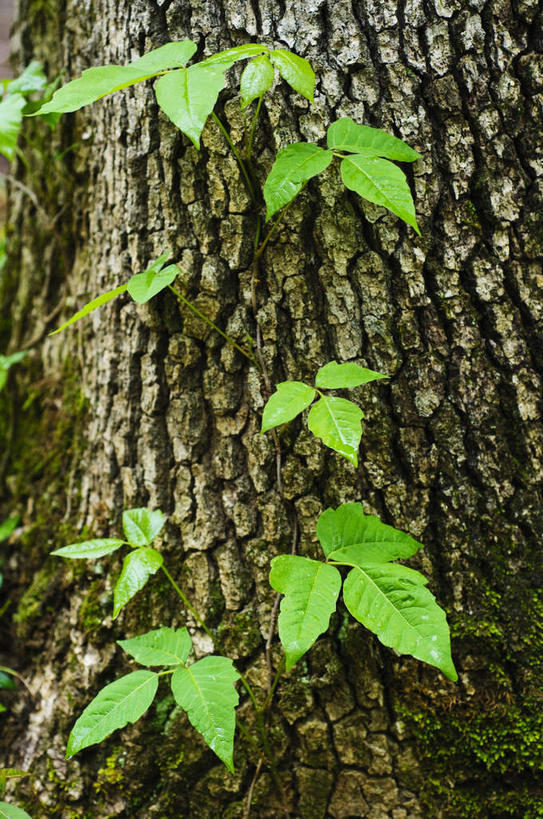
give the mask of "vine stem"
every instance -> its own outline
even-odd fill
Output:
[[[216,114],[212,111],[212,117],[220,129],[232,152],[239,166],[243,176],[252,202],[255,207],[257,206],[257,202],[253,186],[244,161],[241,155],[235,146],[228,131],[222,122]]]
[[[250,162],[252,154],[253,142],[254,134],[262,103],[263,96],[259,96],[257,106],[253,118],[250,130],[248,143],[247,154],[247,161]]]
[[[230,344],[249,360],[254,365],[258,367],[260,366],[256,358],[239,345],[236,341],[223,331],[208,317],[204,314],[178,291],[172,285],[168,285],[169,289],[173,292],[177,299],[187,306],[191,311],[218,333]]]

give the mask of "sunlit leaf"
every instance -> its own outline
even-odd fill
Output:
[[[106,555],[112,553],[121,547],[125,542],[119,539],[96,539],[92,540],[71,544],[51,552],[52,555],[58,556],[71,559],[96,559]]]
[[[159,510],[151,510],[144,507],[125,510],[122,517],[123,527],[126,538],[131,545],[136,546],[149,546],[161,531],[165,523],[165,515]]]
[[[127,285],[123,284],[115,289],[105,292],[85,305],[82,309],[75,314],[66,322],[50,334],[51,336],[55,335],[77,321],[113,299],[122,293],[127,290]]]
[[[192,644],[190,636],[186,628],[176,629],[164,627],[130,639],[117,641],[119,645],[139,663],[148,666],[160,665],[160,666],[184,664],[189,656]]]
[[[430,591],[419,582],[412,582],[409,570],[402,575],[402,566],[384,563],[351,570],[344,583],[343,593],[345,604],[352,615],[367,628],[374,632],[383,644],[437,667],[451,680],[457,680],[457,675],[451,657],[449,629],[444,611],[439,607]]]
[[[290,381],[276,384],[276,392],[271,395],[264,408],[262,419],[262,433],[281,424],[289,422],[309,406],[315,397],[316,391],[302,382]]]
[[[208,745],[224,763],[233,774],[233,744],[235,729],[235,708],[238,703],[239,697],[234,685],[239,676],[230,659],[218,656],[208,656],[185,668],[179,668],[172,675],[171,686],[177,704],[185,710],[192,725],[201,734]]]
[[[73,80],[56,91],[51,100],[41,107],[37,113],[42,114],[53,112],[62,113],[74,111],[107,95],[154,76],[163,71],[185,65],[196,50],[196,44],[189,40],[167,44],[124,66],[110,65],[95,67],[85,70],[80,78]]]
[[[283,79],[296,91],[313,103],[314,99],[315,81],[315,74],[309,62],[303,58],[287,50],[272,50],[269,55],[272,62],[277,68]]]
[[[66,758],[69,758],[84,748],[100,742],[114,731],[138,720],[147,710],[153,701],[158,685],[158,674],[148,671],[140,670],[129,674],[104,687],[85,709],[73,727],[67,744]]]
[[[290,202],[299,192],[302,188],[304,183],[327,168],[333,157],[333,153],[312,144],[303,142],[290,145],[279,152],[265,183],[263,192],[266,205],[266,219],[270,218],[279,210]]]
[[[17,141],[22,121],[22,112],[26,102],[24,97],[19,94],[13,94],[6,97],[0,104],[0,151],[10,162],[14,159]]]
[[[4,802],[0,802],[0,819],[31,819],[30,815],[22,809],[18,807]]]
[[[407,559],[423,548],[421,544],[404,532],[381,522],[377,516],[365,514],[361,503],[344,503],[336,509],[329,508],[322,513],[317,522],[317,535],[326,556],[338,560],[350,550],[350,556],[359,555],[355,561],[384,562],[397,559]]]
[[[241,46],[237,46],[217,53],[205,59],[199,65],[219,66],[223,72],[231,67],[234,63],[240,60],[254,57],[267,52],[267,47],[256,44],[246,44]]]
[[[125,557],[122,569],[114,589],[114,603],[113,618],[115,619],[123,608],[145,585],[150,576],[155,573],[163,565],[163,557],[159,552],[149,547],[135,549]]]
[[[32,61],[19,76],[14,79],[7,84],[7,91],[10,95],[15,93],[26,94],[36,91],[43,90],[47,85],[47,78],[45,77],[41,63],[37,61]]]
[[[255,99],[259,98],[270,88],[273,83],[275,74],[274,68],[267,56],[260,56],[248,63],[241,76],[240,89],[242,101],[241,105],[242,109],[246,107]]]
[[[341,576],[335,567],[304,557],[293,555],[281,555],[271,560],[270,585],[278,592],[285,595],[281,603],[278,623],[280,639],[286,653],[286,672],[290,669],[307,651],[328,627],[331,614],[335,611],[337,600],[341,586]]]
[[[339,364],[335,361],[331,361],[318,370],[315,384],[319,388],[337,389],[344,388],[352,388],[379,379],[386,378],[387,376],[360,366],[354,363],[348,362]]]
[[[367,200],[390,210],[415,229],[420,234],[416,218],[414,205],[411,194],[405,175],[401,169],[388,160],[375,157],[359,155],[351,155],[341,161],[341,176],[346,187],[354,191]]]
[[[174,281],[179,272],[177,265],[173,264],[161,269],[160,269],[167,255],[162,257],[144,272],[134,275],[129,281],[127,285],[128,292],[137,303],[142,304],[148,301],[164,289]],[[157,269],[158,261],[162,260],[160,265]]]
[[[311,407],[308,418],[308,427],[313,434],[322,440],[324,444],[347,458],[356,466],[358,462],[358,449],[362,433],[361,422],[363,415],[362,410],[353,403],[345,399],[327,395],[323,395],[319,401]]]
[[[414,161],[421,156],[401,140],[383,130],[355,123],[350,117],[344,117],[332,123],[328,129],[327,136],[328,147],[331,149],[371,155],[399,161],[410,162]]]
[[[192,140],[196,148],[200,149],[200,136],[204,126],[215,105],[220,91],[225,85],[224,71],[220,65],[211,65],[203,63],[198,63],[186,69],[171,72],[160,78],[155,85],[155,92],[158,104],[164,112],[177,127]]]

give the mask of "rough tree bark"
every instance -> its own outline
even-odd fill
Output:
[[[265,646],[274,596],[267,584],[269,558],[289,549],[297,527],[300,554],[315,553],[315,520],[321,509],[352,499],[426,543],[420,563],[449,615],[460,682],[449,683],[436,671],[383,648],[340,610],[331,629],[279,687],[271,730],[292,817],[541,817],[541,631],[540,562],[542,446],[540,391],[542,367],[541,10],[536,0],[406,0],[395,2],[161,0],[20,0],[15,40],[18,67],[35,58],[70,79],[92,64],[122,63],[170,40],[192,37],[204,53],[253,40],[290,48],[311,60],[319,78],[314,108],[280,84],[264,105],[256,171],[263,180],[276,150],[292,140],[323,138],[325,125],[340,114],[393,131],[422,153],[423,158],[409,171],[422,231],[421,239],[393,217],[345,192],[333,171],[303,193],[265,257],[258,289],[258,313],[271,379],[308,378],[328,359],[353,360],[391,375],[390,384],[360,388],[356,397],[366,414],[360,468],[323,450],[297,422],[282,436],[283,499],[276,488],[274,443],[258,434],[264,389],[256,370],[166,294],[141,309],[122,298],[63,335],[40,342],[3,397],[0,421],[5,463],[2,514],[20,510],[24,520],[3,551],[4,590],[12,602],[2,626],[2,659],[22,671],[34,696],[11,696],[3,727],[4,763],[31,770],[34,779],[17,786],[19,800],[34,817],[239,817],[257,762],[251,746],[238,739],[237,776],[230,776],[198,739],[165,691],[146,719],[66,763],[63,755],[71,723],[98,688],[129,668],[113,641],[160,624],[188,624],[202,653],[209,644],[158,577],[111,623],[111,577],[95,565],[65,566],[47,553],[85,534],[114,535],[124,508],[143,504],[163,509],[169,520],[160,548],[194,602],[206,615],[222,652],[236,659],[257,688],[266,684]],[[33,122],[26,129],[46,155],[34,177],[16,172],[38,195],[42,211],[18,188],[11,193],[9,267],[2,280],[1,349],[21,349],[53,327],[43,320],[64,297],[61,316],[128,277],[169,247],[183,270],[180,286],[217,322],[239,340],[255,335],[249,269],[253,218],[235,163],[214,124],[207,125],[200,155],[157,110],[149,83],[66,117],[53,138]],[[253,788],[253,816],[281,816],[277,791],[265,769]],[[234,92],[224,92],[221,111],[238,140],[244,123]],[[53,168],[47,155],[77,145]],[[29,144],[35,169],[40,158]]]

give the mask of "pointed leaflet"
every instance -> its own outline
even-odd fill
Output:
[[[183,133],[187,135],[198,149],[200,148],[200,136],[207,119],[214,107],[220,90],[224,87],[225,79],[224,73],[220,66],[197,63],[189,68],[174,71],[160,78],[155,85],[155,92],[158,104],[169,118]]]
[[[291,381],[289,382],[282,382],[276,385],[276,392],[271,395],[263,410],[261,434],[279,425],[290,421],[309,406],[316,396],[316,390],[301,382]]]
[[[405,175],[402,170],[388,160],[375,157],[360,155],[351,155],[341,161],[341,175],[345,186],[369,201],[382,206],[390,210],[411,226],[420,234],[416,219],[414,205],[409,187]]]
[[[321,514],[317,522],[317,535],[326,557],[340,560],[347,555],[346,549],[351,549],[349,556],[369,562],[384,562],[397,559],[407,559],[416,553],[423,546],[407,534],[381,522],[378,517],[364,514],[361,503],[346,503],[335,509],[330,508]]]
[[[318,370],[315,384],[319,388],[335,389],[355,387],[378,379],[387,378],[386,375],[364,368],[356,364],[349,362],[339,364],[335,361],[331,361]]]
[[[311,408],[308,418],[308,426],[315,436],[322,439],[325,445],[335,450],[348,459],[356,466],[358,465],[358,449],[362,433],[361,424],[363,414],[359,407],[350,401],[341,398],[325,395]]]
[[[329,149],[348,151],[354,153],[370,154],[393,160],[408,162],[414,161],[421,156],[401,140],[383,130],[357,124],[349,116],[338,120],[330,125],[327,134],[327,141]]]
[[[132,276],[127,285],[128,292],[137,303],[142,304],[148,301],[174,281],[179,272],[177,265],[170,265],[162,270],[164,263],[170,254],[169,252],[162,255],[143,272]]]
[[[0,525],[0,543],[5,540],[10,536],[17,526],[20,520],[20,515],[15,515],[3,521]]]
[[[15,93],[25,94],[44,89],[47,85],[47,79],[44,74],[41,63],[37,61],[32,61],[19,76],[14,79],[7,84],[7,93],[11,95]]]
[[[278,69],[283,79],[296,91],[301,94],[312,103],[314,102],[315,76],[313,69],[307,60],[298,56],[287,50],[272,50],[269,55],[272,62]]]
[[[333,157],[333,153],[310,143],[296,143],[286,147],[279,152],[265,183],[263,192],[267,207],[266,216],[267,220],[294,198],[302,188],[304,183],[327,168]]]
[[[55,335],[77,321],[111,300],[122,293],[127,290],[127,285],[125,284],[112,290],[102,294],[87,304],[66,322],[54,331],[49,334],[51,336]]]
[[[86,747],[100,742],[115,730],[137,721],[147,710],[153,701],[158,685],[158,674],[148,671],[140,670],[124,676],[103,688],[85,709],[74,725],[69,737],[66,753],[67,759]]]
[[[121,547],[125,542],[119,539],[95,539],[93,540],[71,544],[54,551],[49,554],[71,559],[95,559],[106,555],[112,553]]]
[[[159,510],[150,510],[146,508],[133,508],[135,509],[125,510],[122,517],[123,529],[128,542],[134,546],[146,546],[150,545],[163,528],[165,521],[165,515]]]
[[[137,592],[143,588],[151,575],[155,573],[162,566],[163,558],[159,552],[149,547],[135,549],[124,559],[122,569],[114,589],[114,604],[113,619],[117,617],[121,610]]]
[[[24,97],[18,94],[14,94],[6,97],[0,104],[0,153],[4,155],[9,161],[13,160],[14,156],[22,120],[22,111],[26,103]]]
[[[153,76],[168,69],[184,66],[196,50],[196,44],[189,40],[169,43],[124,66],[116,65],[99,66],[85,70],[81,77],[68,83],[56,91],[52,98],[33,115],[52,112],[61,113],[74,111],[107,95]]]
[[[117,641],[119,645],[139,663],[148,666],[161,665],[179,665],[185,663],[189,655],[192,644],[190,636],[186,628],[175,630],[171,628],[164,627],[130,639]]]
[[[281,603],[279,619],[279,635],[286,654],[286,672],[308,651],[320,635],[328,628],[330,617],[336,607],[337,598],[341,587],[341,576],[335,567],[303,557],[292,555],[281,555],[271,560],[270,585],[277,591],[285,595]]]
[[[185,710],[192,725],[201,734],[208,745],[224,763],[233,774],[233,743],[235,728],[235,708],[239,701],[239,697],[234,685],[239,676],[230,659],[218,656],[208,656],[185,668],[178,668],[172,676],[171,684],[176,703]]]
[[[451,658],[449,630],[444,612],[437,604],[433,595],[424,585],[412,583],[407,572],[403,579],[400,574],[401,567],[397,564],[390,571],[392,563],[351,569],[345,581],[343,592],[345,604],[352,615],[365,626],[377,635],[381,642],[401,653],[407,653],[438,668],[451,680],[457,680],[457,675]]]
[[[199,65],[208,65],[220,67],[222,71],[229,69],[235,62],[260,55],[268,51],[266,47],[256,44],[246,44],[241,46],[237,46],[217,53],[202,61]]]
[[[28,813],[18,807],[4,802],[0,802],[0,819],[31,819]]]
[[[260,56],[248,63],[241,76],[240,89],[242,100],[241,105],[242,109],[246,107],[255,99],[262,96],[273,84],[275,73],[273,66],[267,56]]]

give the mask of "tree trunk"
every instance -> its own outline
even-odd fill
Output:
[[[210,651],[209,641],[157,575],[113,623],[111,597],[120,558],[68,566],[47,553],[76,539],[119,534],[122,509],[143,505],[164,510],[169,520],[159,547],[168,565],[216,635],[217,650],[234,659],[261,696],[268,681],[266,650],[275,596],[268,583],[269,559],[296,544],[299,554],[317,555],[315,521],[322,509],[352,500],[426,544],[419,562],[451,624],[459,682],[382,646],[339,607],[329,631],[278,685],[270,729],[289,815],[306,818],[542,817],[540,561],[542,445],[540,390],[542,367],[541,13],[536,0],[358,2],[146,0],[20,1],[15,40],[18,67],[40,58],[51,76],[77,77],[88,66],[124,62],[169,41],[191,37],[205,54],[250,41],[289,48],[310,60],[318,76],[314,107],[280,83],[265,99],[257,143],[257,176],[263,181],[277,149],[299,139],[321,140],[329,123],[341,115],[396,133],[423,155],[408,172],[423,236],[344,189],[334,169],[304,190],[264,255],[253,315],[250,269],[254,219],[235,161],[214,122],[207,123],[200,154],[157,109],[150,81],[63,117],[54,135],[34,119],[25,125],[33,176],[19,163],[15,175],[38,195],[39,210],[21,188],[10,188],[9,265],[1,281],[0,350],[34,347],[0,396],[0,431],[4,452],[4,517],[19,510],[23,522],[3,548],[4,591],[11,604],[3,617],[1,663],[20,669],[32,693],[4,694],[4,763],[32,772],[10,798],[38,817],[242,817],[253,785],[251,816],[282,817],[280,791],[266,764],[255,780],[258,753],[238,735],[234,777],[199,739],[164,688],[148,716],[66,763],[65,746],[73,721],[100,687],[130,669],[115,641],[161,625],[188,625],[201,655]],[[354,392],[366,416],[359,469],[324,448],[296,421],[281,435],[282,497],[277,486],[274,440],[258,433],[266,387],[255,368],[167,293],[140,308],[124,295],[57,337],[44,336],[88,300],[126,280],[168,249],[180,264],[182,291],[241,344],[260,327],[271,381],[311,379],[324,362],[353,360],[391,376]],[[218,109],[237,141],[244,133],[234,70]],[[280,659],[276,636],[271,661]]]

